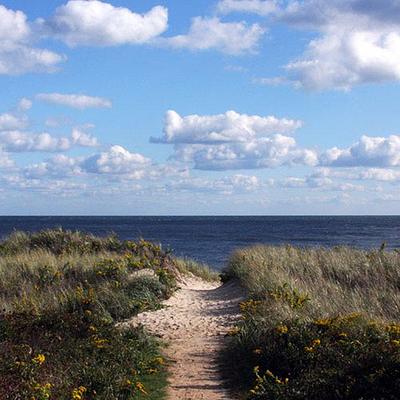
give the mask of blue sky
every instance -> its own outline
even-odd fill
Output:
[[[34,215],[39,214],[175,215],[218,214],[399,214],[400,150],[399,108],[400,100],[400,6],[396,0],[302,0],[219,0],[196,2],[168,1],[121,1],[75,0],[30,2],[15,0],[0,3],[0,214]]]

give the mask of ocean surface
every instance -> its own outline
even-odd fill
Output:
[[[15,230],[36,231],[47,228],[62,227],[66,229],[86,231],[98,235],[105,235],[114,232],[122,239],[136,239],[141,238],[160,243],[165,248],[169,248],[177,255],[190,257],[209,264],[215,268],[220,269],[225,265],[231,253],[237,248],[261,243],[266,244],[291,244],[301,246],[323,246],[346,245],[362,248],[377,248],[385,241],[388,248],[400,248],[400,216],[377,216],[279,217],[175,217],[57,217],[0,217],[0,239]]]

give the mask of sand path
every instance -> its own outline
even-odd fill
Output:
[[[170,361],[170,380],[168,398],[172,400],[182,399],[187,400],[216,400],[231,399],[224,387],[223,382],[220,376],[217,358],[221,347],[226,339],[226,334],[239,317],[238,304],[242,299],[242,291],[233,283],[222,285],[208,283],[193,277],[185,277],[178,290],[171,298],[164,302],[165,308],[154,312],[141,313],[128,323],[133,325],[142,324],[151,332],[161,337],[169,344],[166,350],[166,355]]]

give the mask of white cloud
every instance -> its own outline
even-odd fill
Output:
[[[21,117],[10,113],[3,113],[5,114],[0,114],[0,131],[10,130],[21,129],[25,128],[27,125],[27,120],[25,117]]]
[[[95,147],[99,146],[99,143],[97,138],[80,130],[81,129],[74,128],[71,135],[73,144],[83,147]]]
[[[321,33],[321,37],[311,41],[303,56],[287,65],[287,69],[294,80],[304,87],[311,89],[335,89],[348,90],[359,84],[396,81],[400,80],[400,24],[394,15],[399,15],[400,6],[391,0],[378,1],[380,2],[359,0],[325,2],[320,0],[310,0],[302,3],[292,2],[283,14],[283,18],[289,23],[299,24],[313,29],[317,28]]]
[[[302,126],[302,122],[298,120],[286,119],[280,119],[274,116],[269,116],[265,117],[254,115],[240,114],[234,111],[228,111],[224,114],[212,115],[190,115],[182,117],[175,111],[170,110],[165,114],[164,135],[161,139],[152,139],[153,142],[169,143],[210,144],[233,142],[247,142],[257,138],[269,136],[275,133],[287,134],[293,132]]]
[[[50,180],[26,178],[22,176],[14,175],[1,177],[2,183],[11,189],[26,192],[38,192],[52,195],[63,196],[80,195],[87,187],[87,185],[83,183],[78,183],[61,180]]]
[[[400,136],[392,135],[386,138],[384,137],[371,137],[363,135],[360,140],[348,148],[342,149],[335,147],[328,150],[320,155],[320,164],[324,166],[349,167],[365,166],[370,167],[389,167],[400,166]]]
[[[275,2],[275,9],[271,2],[271,12],[274,20],[292,27],[307,30],[319,35],[310,41],[303,54],[285,65],[288,77],[267,77],[256,80],[257,83],[270,85],[287,84],[289,80],[297,87],[303,87],[310,90],[323,90],[328,89],[349,90],[356,85],[387,82],[400,81],[400,3],[396,0],[306,0],[302,1],[290,0],[286,2]],[[257,0],[226,0],[220,2],[220,8],[233,11],[244,11],[262,14],[262,5],[268,8],[268,3]]]
[[[285,135],[293,132],[302,126],[302,122],[297,120],[279,119],[273,116],[264,117],[253,115],[239,114],[233,111],[229,111],[223,114],[213,115],[191,115],[183,117],[174,111],[167,111],[164,128],[164,136],[159,139],[152,139],[153,142],[162,143],[170,143],[175,145],[175,151],[174,158],[180,161],[194,163],[195,168],[209,170],[248,169],[257,168],[268,168],[291,164],[312,165],[317,164],[317,153],[313,150],[301,149],[297,147],[295,139]]]
[[[228,194],[239,193],[247,193],[254,192],[261,189],[264,186],[256,176],[252,176],[237,174],[238,175],[229,176],[218,179],[211,180],[211,179],[188,177],[184,179],[177,180],[166,185],[167,192],[176,191],[214,193]]]
[[[4,151],[4,150],[1,145],[0,148],[0,169],[6,169],[14,167],[15,164],[13,160],[10,159],[8,153]]]
[[[132,153],[121,146],[115,145],[106,151],[96,154],[84,160],[81,165],[84,170],[91,173],[104,174],[131,174],[138,170],[142,170],[151,164],[151,160],[138,153]]]
[[[277,12],[279,8],[276,0],[221,0],[217,6],[217,10],[221,13],[225,14],[233,12],[237,12],[254,13],[259,15],[266,16]]]
[[[70,176],[76,176],[81,174],[82,172],[79,164],[79,160],[60,154],[53,157],[46,161],[31,165],[27,166],[23,171],[25,177],[29,179],[39,179],[44,177],[49,178],[62,178]]]
[[[69,150],[72,146],[89,147],[95,147],[99,145],[97,138],[94,137],[76,128],[72,130],[71,137],[55,137],[46,132],[44,133],[35,133],[13,130],[0,132],[0,144],[7,152],[61,152]]]
[[[279,186],[285,188],[305,188],[312,189],[320,191],[338,191],[342,192],[355,191],[363,191],[366,189],[361,185],[357,185],[350,183],[335,182],[331,179],[325,176],[319,176],[318,174],[314,174],[304,178],[294,177],[290,177],[286,178],[279,182]]]
[[[33,104],[31,100],[26,98],[23,98],[19,101],[18,106],[18,111],[23,112],[25,112],[31,109]]]
[[[157,6],[143,14],[136,13],[127,8],[114,6],[110,4],[96,0],[72,0],[57,8],[53,17],[48,20],[39,20],[38,24],[46,34],[64,41],[67,45],[72,47],[85,45],[90,46],[113,46],[127,44],[142,44],[150,41],[164,32],[168,26],[168,11],[165,7]]]
[[[41,93],[36,95],[36,99],[50,103],[62,105],[83,110],[89,108],[109,108],[112,106],[112,102],[106,98],[90,96],[79,94],[71,94],[49,93]]]
[[[227,54],[238,55],[245,53],[254,52],[257,48],[259,42],[265,31],[259,24],[255,24],[249,25],[244,22],[223,22],[217,17],[206,18],[200,17],[194,17],[192,21],[189,31],[186,35],[179,35],[167,38],[160,38],[159,43],[175,48],[185,48],[191,50],[217,50]]]
[[[392,169],[370,168],[359,172],[359,179],[364,180],[371,180],[391,182],[400,181],[400,171],[397,171]]]
[[[13,44],[9,46],[4,46],[0,43],[0,74],[13,75],[18,75],[31,72],[55,72],[58,64],[65,60],[65,57],[48,50],[35,48]]]
[[[0,4],[0,41],[2,45],[9,44],[13,44],[17,42],[22,42],[27,41],[29,37],[31,32],[27,19],[26,15],[21,11],[15,11],[8,9],[4,6]]]
[[[289,63],[286,68],[294,80],[305,88],[318,90],[331,88],[347,90],[358,84],[396,81],[400,80],[400,31],[389,31],[346,29],[337,27],[322,37],[311,42],[306,52],[299,60]]]
[[[223,170],[246,169],[271,168],[287,165],[307,165],[311,166],[316,165],[318,161],[316,152],[312,150],[298,148],[295,139],[291,137],[275,134],[270,137],[257,139],[243,143],[239,142],[215,145],[203,145],[199,144],[191,145],[176,145],[175,152],[175,158],[182,161],[189,162],[193,162],[196,169],[209,170]]]
[[[34,134],[18,131],[6,131],[0,133],[0,143],[8,152],[24,152],[41,151],[45,152],[64,151],[68,150],[70,147],[70,140],[67,138],[56,138],[47,133]]]
[[[319,168],[312,176],[323,178],[321,177],[325,177],[338,178],[348,180],[369,180],[387,182],[395,182],[400,181],[400,170],[398,170],[387,168],[376,168],[354,167],[346,168],[346,167],[338,169],[336,168],[327,168]]]
[[[32,39],[32,32],[25,14],[20,11],[15,11],[8,9],[0,4],[0,74],[16,75],[31,72],[53,72],[59,63],[65,60],[65,57],[46,49],[36,48],[31,46]]]
[[[291,82],[288,78],[280,76],[276,77],[270,78],[257,78],[253,79],[253,83],[268,86],[278,86],[286,84],[291,84],[294,82]]]

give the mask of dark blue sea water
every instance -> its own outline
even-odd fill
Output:
[[[141,238],[160,243],[165,247],[171,248],[176,255],[188,256],[207,263],[219,269],[224,266],[231,252],[237,248],[259,243],[270,244],[290,244],[302,246],[320,246],[347,245],[363,248],[377,248],[385,241],[389,248],[400,248],[400,216],[384,216],[290,217],[260,217],[253,217],[0,217],[0,237],[4,237],[14,230],[38,231],[45,228],[60,227],[67,229],[87,231],[97,235],[105,235],[114,231],[121,239],[134,239]]]

